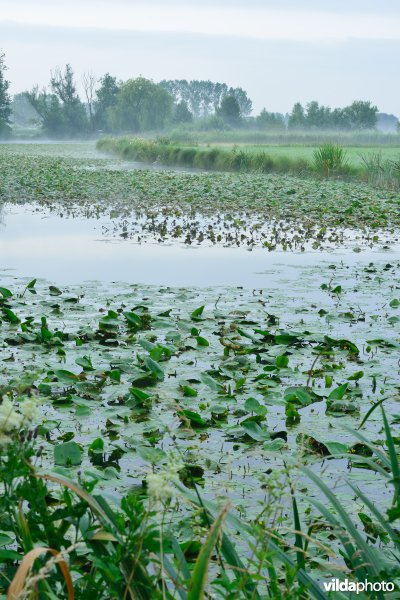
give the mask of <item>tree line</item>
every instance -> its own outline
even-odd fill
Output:
[[[30,90],[16,95],[12,101],[9,92],[9,82],[6,77],[5,53],[0,53],[0,136],[10,133],[14,115],[14,121],[39,122],[42,132],[51,137],[73,137],[102,132],[113,133],[140,133],[153,130],[159,131],[176,126],[191,127],[192,122],[199,122],[203,128],[216,129],[243,127],[272,132],[310,130],[371,130],[376,126],[378,109],[368,101],[357,101],[343,108],[331,108],[312,101],[304,106],[297,102],[290,113],[285,115],[263,109],[257,117],[251,117],[252,102],[244,89],[230,87],[226,84],[207,80],[166,80],[156,83],[143,77],[121,81],[111,74],[107,73],[98,79],[90,72],[83,75],[81,83],[85,98],[80,97],[75,76],[72,68],[68,63],[63,69],[57,68],[51,74],[48,88],[34,87]]]

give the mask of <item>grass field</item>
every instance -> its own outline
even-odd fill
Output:
[[[212,143],[210,144],[201,144],[201,145],[228,149],[239,148],[249,152],[264,152],[273,157],[277,157],[281,158],[285,157],[294,160],[303,159],[312,163],[314,152],[318,149],[319,145],[310,145],[290,144],[286,145],[278,144],[248,144],[242,143],[238,144],[220,143]],[[363,162],[362,157],[380,154],[384,160],[400,160],[400,144],[397,146],[387,146],[383,145],[367,146],[346,146],[344,149],[349,161],[352,166],[362,166]]]

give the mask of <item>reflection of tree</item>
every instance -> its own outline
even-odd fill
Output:
[[[0,227],[5,227],[4,212],[4,205],[1,201],[0,203]]]

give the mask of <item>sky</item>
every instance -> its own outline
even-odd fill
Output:
[[[314,99],[329,106],[343,106],[357,99],[371,100],[381,111],[400,115],[400,78],[397,73],[400,60],[400,2],[395,0],[231,0],[80,0],[0,0],[0,47],[5,53],[12,94],[28,89],[34,85],[47,86],[51,69],[71,63],[79,83],[84,72],[91,71],[97,78],[108,72],[123,80],[141,75],[157,81],[164,79],[208,79],[244,88],[252,99],[255,115],[264,107],[271,111],[288,112],[296,101],[306,103]]]

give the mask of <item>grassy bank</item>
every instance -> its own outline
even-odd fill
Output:
[[[125,159],[152,163],[157,162],[167,165],[208,170],[241,172],[248,173],[292,173],[297,174],[310,173],[312,169],[309,161],[299,157],[273,156],[263,150],[255,151],[249,151],[239,148],[192,146],[170,143],[168,139],[162,140],[148,140],[133,138],[106,138],[98,141],[97,148],[102,151],[115,153]]]
[[[337,144],[327,143],[320,146],[303,147],[299,146],[284,147],[280,146],[271,147],[255,146],[248,147],[228,146],[191,146],[172,142],[168,139],[148,140],[127,137],[125,138],[106,138],[98,141],[97,148],[102,151],[114,153],[125,159],[151,163],[155,162],[169,166],[178,166],[213,171],[221,171],[264,174],[271,173],[287,173],[302,176],[306,175],[331,176],[350,178],[393,189],[398,189],[400,182],[400,164],[397,148],[386,148],[384,155],[378,147],[371,147],[367,150],[359,147],[343,148]]]

